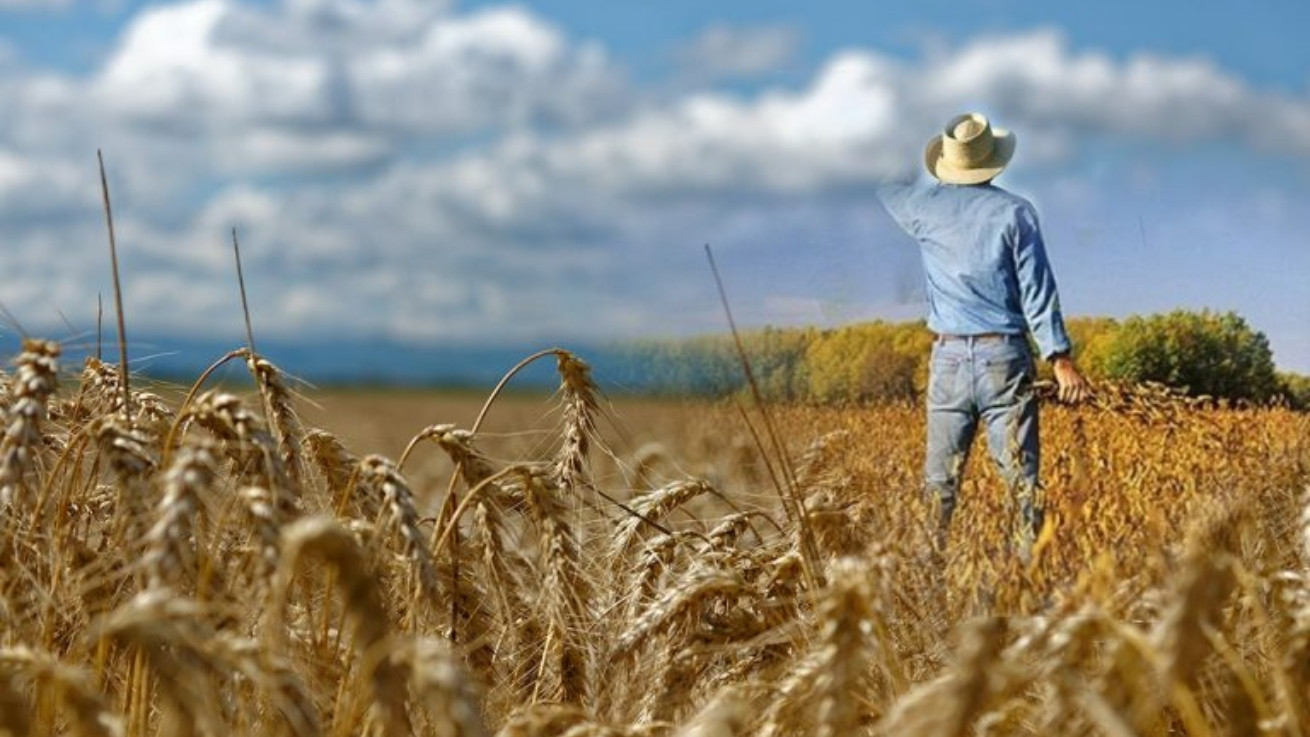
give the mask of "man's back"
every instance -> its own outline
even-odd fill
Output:
[[[920,244],[925,273],[929,328],[940,334],[972,335],[989,333],[1022,334],[1031,328],[1044,356],[1068,350],[1057,299],[1054,279],[1048,264],[1035,211],[1028,201],[992,184],[964,185],[934,183],[886,186],[880,193],[885,206],[898,224]]]

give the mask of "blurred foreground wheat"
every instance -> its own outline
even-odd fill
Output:
[[[943,735],[1303,735],[1310,731],[1310,508],[1305,497],[1310,419],[1284,410],[1199,407],[1163,392],[1107,389],[1095,406],[1047,411],[1043,428],[1049,521],[1027,566],[1008,547],[1013,509],[996,475],[975,453],[946,555],[931,554],[927,508],[919,498],[921,411],[909,406],[856,410],[777,408],[773,420],[787,457],[756,452],[744,425],[728,409],[706,417],[697,429],[721,471],[694,478],[670,472],[698,451],[678,437],[630,452],[613,449],[598,435],[603,404],[584,362],[555,350],[561,381],[553,438],[522,458],[492,459],[475,428],[431,423],[395,460],[302,424],[285,378],[271,362],[241,350],[258,391],[244,397],[199,387],[178,403],[135,390],[126,402],[116,367],[92,360],[59,391],[56,344],[29,339],[0,393],[0,729],[15,735]],[[454,478],[416,489],[404,474],[408,458],[426,454],[448,456]]]

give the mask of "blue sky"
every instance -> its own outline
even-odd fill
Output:
[[[917,163],[924,143],[956,111],[979,109],[1019,135],[1017,160],[999,181],[1037,203],[1068,313],[1118,316],[1183,307],[1237,310],[1268,335],[1280,366],[1310,373],[1310,207],[1310,46],[1297,37],[1310,23],[1306,2],[1031,3],[1014,1],[802,4],[767,0],[633,2],[445,3],[428,0],[0,0],[0,215],[7,241],[0,253],[0,300],[31,330],[94,326],[97,293],[111,294],[94,164],[98,147],[109,163],[131,324],[144,331],[240,337],[244,329],[234,291],[227,231],[239,226],[258,332],[270,336],[370,336],[438,345],[450,341],[557,341],[718,331],[724,326],[700,245],[713,243],[741,323],[818,324],[919,317],[923,309],[916,253],[872,200],[872,184]]]

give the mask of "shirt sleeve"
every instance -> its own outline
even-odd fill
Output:
[[[1014,232],[1013,252],[1022,308],[1029,329],[1044,359],[1049,360],[1055,355],[1069,352],[1072,346],[1064,324],[1056,282],[1046,254],[1044,242],[1035,212],[1029,207],[1021,207]]]
[[[919,187],[912,178],[906,177],[879,183],[876,187],[876,192],[879,200],[888,213],[901,229],[912,236],[916,234],[916,220],[914,216],[915,208],[913,204],[919,194]]]

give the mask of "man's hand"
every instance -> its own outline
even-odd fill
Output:
[[[1079,402],[1088,397],[1091,392],[1090,385],[1078,370],[1071,358],[1066,355],[1053,357],[1052,363],[1058,390],[1058,397],[1062,402],[1071,403]]]

